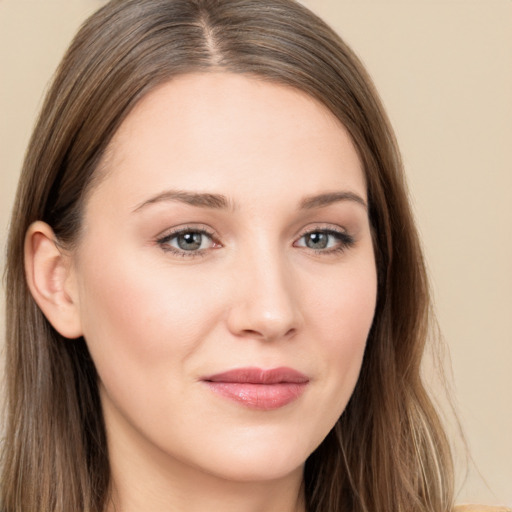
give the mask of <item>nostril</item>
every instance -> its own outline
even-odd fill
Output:
[[[261,333],[255,330],[248,329],[244,329],[243,332],[245,334],[249,336],[258,337],[263,337],[265,336]]]
[[[243,335],[249,337],[257,338],[268,341],[272,341],[281,338],[290,338],[294,336],[297,330],[296,328],[291,328],[284,332],[277,330],[273,331],[269,329],[264,330],[244,329],[242,332]]]

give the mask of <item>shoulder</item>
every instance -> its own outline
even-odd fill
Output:
[[[512,512],[511,508],[496,506],[474,505],[459,505],[454,507],[453,512]]]

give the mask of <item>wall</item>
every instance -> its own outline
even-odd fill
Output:
[[[451,353],[454,389],[459,411],[475,463],[461,486],[458,501],[512,504],[512,336],[510,326],[512,307],[512,158],[512,0],[408,0],[383,2],[364,0],[305,0],[306,4],[327,19],[354,48],[370,70],[396,129],[409,177],[411,196],[424,242],[441,328]],[[23,153],[48,80],[79,24],[102,3],[98,0],[0,0],[0,245],[4,247],[9,215]],[[451,425],[454,441],[459,435]]]

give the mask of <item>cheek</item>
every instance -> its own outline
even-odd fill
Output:
[[[321,352],[330,392],[338,403],[337,407],[341,413],[349,399],[358,378],[368,335],[373,321],[376,301],[377,285],[377,278],[373,260],[369,260],[367,264],[343,273],[339,279],[332,280],[327,290],[312,302],[310,322],[314,327],[313,335],[318,339],[318,348]]]
[[[212,287],[202,287],[199,279],[191,279],[189,274],[181,272],[170,273],[169,268],[161,265],[151,265],[136,258],[127,258],[121,254],[105,254],[101,257],[91,255],[82,271],[80,291],[80,304],[84,335],[101,379],[114,385],[125,380],[127,375],[135,376],[142,375],[150,380],[158,375],[159,368],[170,363],[175,365],[173,375],[178,375],[181,365],[194,351],[197,345],[215,322],[217,305]]]
[[[360,264],[341,268],[338,273],[322,280],[324,286],[320,288],[309,287],[317,290],[315,294],[310,294],[311,298],[309,308],[311,316],[310,321],[325,333],[323,338],[328,340],[333,350],[343,351],[345,344],[347,349],[354,345],[360,345],[362,339],[364,344],[373,320],[376,302],[377,288],[377,279],[375,266],[372,257],[365,260],[361,260]]]

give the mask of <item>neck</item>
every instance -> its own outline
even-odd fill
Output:
[[[116,435],[109,435],[107,429],[108,445],[111,475],[111,496],[105,512],[169,512],[173,511],[188,512],[203,512],[207,510],[221,510],[225,512],[306,512],[302,483],[303,477],[303,467],[299,467],[290,473],[278,478],[250,480],[238,480],[211,473],[176,459],[148,444],[133,441],[132,431],[120,429],[116,431]],[[269,470],[273,462],[269,461]]]
[[[181,467],[177,464],[165,471],[146,465],[131,466],[130,471],[114,471],[117,465],[113,463],[111,500],[106,512],[169,512],[178,510],[182,512],[203,512],[207,510],[221,510],[225,512],[306,512],[302,486],[302,467],[292,474],[278,480],[251,482],[240,482],[224,479],[215,475],[205,474],[193,468]]]
[[[112,497],[106,512],[169,512],[178,510],[182,512],[203,512],[207,510],[221,510],[225,512],[306,512],[305,505],[300,485],[294,485],[290,482],[254,483],[246,482],[240,483],[220,481],[212,477],[208,483],[204,477],[184,482],[182,477],[179,482],[174,480],[160,481],[139,480],[135,483],[128,479],[115,478],[113,482]]]

